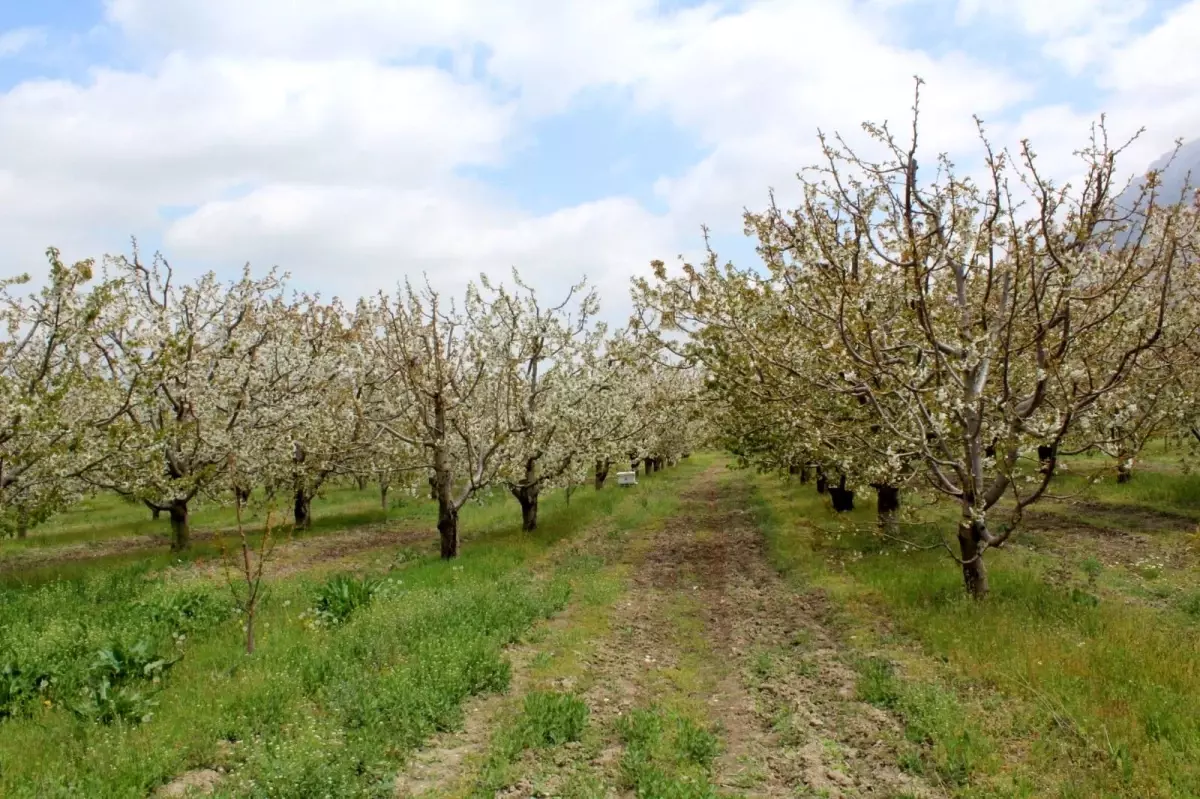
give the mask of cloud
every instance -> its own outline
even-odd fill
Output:
[[[46,36],[44,29],[36,27],[23,27],[0,32],[0,58],[16,56],[32,48],[45,44]]]
[[[589,86],[626,82],[638,74],[656,54],[685,40],[717,12],[709,6],[661,12],[657,0],[611,0],[601,3],[563,2],[556,0],[512,0],[502,3],[479,0],[447,0],[443,2],[364,0],[330,3],[323,0],[262,0],[249,4],[235,0],[179,0],[168,5],[151,0],[109,0],[107,17],[134,40],[151,47],[194,52],[265,56],[318,60],[360,57],[379,59],[408,59],[433,50],[443,50],[472,67],[483,49],[488,77],[500,85],[521,91],[523,109],[531,115],[561,110],[575,93]]]
[[[1042,42],[1042,51],[1046,57],[1062,64],[1076,75],[1091,65],[1102,62],[1110,52],[1129,36],[1132,26],[1145,16],[1150,9],[1148,0],[1013,0],[999,3],[986,0],[957,0],[957,19],[960,24],[999,22],[1014,25],[1023,33]]]
[[[659,182],[658,189],[676,213],[698,224],[703,221],[740,227],[740,208],[764,204],[767,186],[776,186],[785,198],[795,190],[794,172],[821,160],[818,129],[831,136],[838,132],[856,146],[868,146],[861,121],[889,122],[897,134],[907,140],[917,74],[927,81],[922,100],[922,148],[931,156],[941,151],[960,152],[977,144],[977,131],[971,115],[1002,112],[1030,95],[1031,89],[999,68],[980,64],[956,51],[941,57],[888,44],[846,5],[813,0],[774,0],[758,3],[741,14],[713,20],[702,33],[657,63],[638,83],[637,98],[644,108],[666,108],[678,125],[698,132],[714,151],[685,176]]]
[[[450,181],[437,185],[408,190],[382,187],[334,187],[278,183],[236,199],[208,203],[169,227],[164,238],[169,250],[183,257],[217,261],[234,251],[261,267],[279,264],[303,285],[326,287],[326,292],[351,297],[381,289],[390,290],[407,277],[419,285],[426,277],[436,289],[457,293],[482,272],[506,278],[514,266],[528,283],[557,294],[585,275],[611,302],[609,318],[620,319],[627,309],[624,296],[628,278],[677,237],[668,220],[654,217],[631,200],[614,198],[567,208],[539,217],[506,206],[504,199],[468,182]]]
[[[322,0],[108,0],[100,40],[115,42],[113,58],[74,80],[28,79],[0,96],[0,255],[25,265],[53,242],[73,256],[122,249],[131,233],[162,243],[174,262],[230,270],[245,262],[291,270],[299,287],[346,295],[394,286],[398,278],[426,273],[442,286],[457,286],[480,270],[504,276],[514,264],[537,285],[558,290],[586,271],[614,307],[624,307],[626,279],[653,258],[696,253],[701,222],[729,237],[740,233],[740,209],[761,207],[771,186],[785,199],[796,190],[795,171],[819,159],[818,128],[864,147],[863,120],[888,121],[906,138],[915,74],[923,76],[922,143],[926,161],[945,150],[968,172],[981,162],[972,114],[980,114],[1002,147],[1031,136],[1049,172],[1069,177],[1077,167],[1071,156],[1102,109],[1111,111],[1116,134],[1143,122],[1154,126],[1126,163],[1137,170],[1165,150],[1176,135],[1200,132],[1200,113],[1190,100],[1200,69],[1188,32],[1198,30],[1200,0],[1182,5],[1153,29],[1134,35],[1146,16],[1145,3],[945,0],[754,0],[665,6],[658,0],[614,0],[610,2]],[[521,175],[503,168],[520,148],[540,146],[532,132],[543,121],[574,112],[572,101],[599,90],[628,101],[619,113],[664,116],[699,157],[683,170],[596,169],[618,188],[590,194],[586,186],[564,187],[563,196],[588,198],[536,214],[519,206]],[[935,17],[942,25],[1007,44],[1016,36],[1044,61],[1017,71],[989,55],[1009,48],[949,48],[920,40],[921,20]],[[1045,99],[1047,89],[1087,65],[1074,79],[1088,96]],[[630,197],[646,195],[652,188],[665,212],[651,212]],[[464,175],[503,173],[508,184]],[[899,22],[916,36],[897,37]]]

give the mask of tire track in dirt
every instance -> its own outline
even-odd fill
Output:
[[[721,477],[723,469],[714,466],[683,493],[681,511],[655,535],[634,574],[630,594],[617,606],[614,628],[622,632],[600,645],[592,659],[595,687],[585,698],[600,721],[657,699],[663,692],[662,678],[672,675],[689,653],[701,672],[695,688],[703,694],[709,718],[721,728],[725,751],[715,765],[714,781],[720,789],[758,797],[790,797],[805,789],[815,796],[843,797],[939,796],[938,792],[897,768],[894,741],[900,736],[899,722],[888,714],[854,699],[857,676],[826,622],[828,607],[819,596],[797,596],[767,563],[761,537],[747,508],[747,489]],[[675,614],[681,605],[703,623],[704,651],[684,652],[672,632],[690,621]],[[762,661],[776,653],[770,672],[757,678],[753,668]]]
[[[581,607],[573,600],[565,609],[527,633],[524,640],[504,648],[511,670],[509,687],[504,693],[476,696],[464,702],[462,727],[437,734],[412,755],[396,778],[394,792],[398,799],[430,799],[449,796],[467,796],[471,791],[475,774],[487,754],[496,726],[511,707],[514,697],[519,699],[534,687],[531,673],[533,662],[557,636],[576,622]],[[575,558],[598,556],[610,564],[620,559],[615,547],[617,541],[606,535],[610,528],[601,522],[588,528],[584,533],[565,542],[540,557],[531,567],[537,579],[548,579],[556,567]]]
[[[819,595],[795,593],[767,563],[761,535],[748,509],[749,489],[717,465],[696,476],[682,491],[680,511],[660,525],[625,536],[621,551],[605,553],[630,571],[628,591],[609,608],[609,634],[590,642],[582,656],[583,674],[560,689],[576,688],[590,709],[590,724],[602,732],[602,743],[592,748],[573,745],[560,751],[529,755],[511,784],[495,795],[507,799],[559,795],[582,773],[605,787],[605,797],[632,796],[618,790],[623,747],[615,734],[617,716],[666,701],[696,709],[719,730],[723,750],[713,767],[712,780],[722,794],[750,797],[939,797],[943,794],[897,767],[900,724],[893,716],[855,699],[856,673],[828,620],[831,606]],[[398,796],[464,796],[503,711],[531,688],[530,663],[548,645],[523,643],[510,648],[512,687],[506,695],[477,699],[468,706],[464,730],[439,736],[414,757],[398,782]],[[572,607],[546,623],[549,638],[572,623]],[[578,542],[581,551],[596,552],[594,539]]]

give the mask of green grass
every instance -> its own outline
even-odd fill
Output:
[[[1149,578],[1133,566],[1108,568],[1087,552],[1076,561],[1019,547],[987,553],[992,592],[983,603],[965,598],[958,566],[939,552],[907,552],[871,533],[871,507],[837,519],[810,487],[772,477],[745,477],[758,488],[758,517],[767,538],[771,560],[803,590],[821,590],[834,599],[841,618],[859,644],[889,651],[889,657],[860,660],[860,697],[899,714],[920,756],[908,765],[936,775],[959,796],[1179,797],[1200,795],[1200,645],[1195,618],[1200,581],[1195,570],[1170,569],[1165,596],[1178,598],[1166,607],[1139,600],[1165,578]],[[1200,486],[1195,475],[1177,474],[1167,462],[1141,469],[1130,484],[1103,483],[1090,489],[1088,512],[1119,520],[1147,509],[1182,514],[1200,513]],[[1140,515],[1146,534],[1166,548],[1186,548],[1191,535],[1167,517]],[[923,518],[948,537],[953,531],[953,509],[942,506],[923,511]],[[1059,494],[1084,485],[1078,469],[1054,486]],[[1055,531],[1017,533],[1054,543]],[[1052,511],[1071,515],[1071,507],[1059,506]]]
[[[31,548],[55,547],[70,544],[98,544],[109,540],[137,536],[159,536],[167,545],[169,534],[169,520],[165,512],[155,521],[144,505],[127,501],[113,494],[99,494],[84,499],[30,531],[26,539],[11,539],[0,541],[0,556]],[[313,532],[322,532],[363,523],[405,519],[430,522],[436,518],[432,504],[422,498],[405,497],[403,503],[395,493],[390,499],[388,512],[382,510],[377,487],[359,491],[356,486],[330,485],[313,503]],[[237,521],[231,507],[198,499],[191,503],[190,524],[195,532],[234,527]],[[265,514],[259,503],[252,503],[246,514],[246,522],[257,525],[263,521]]]
[[[502,647],[565,605],[570,596],[571,569],[597,568],[586,557],[557,574],[545,575],[536,566],[552,546],[601,521],[618,529],[652,522],[672,489],[698,468],[684,465],[631,490],[578,491],[568,504],[560,493],[546,496],[537,533],[521,534],[516,503],[493,501],[469,508],[463,515],[464,545],[459,559],[445,563],[430,554],[371,577],[387,590],[334,589],[303,574],[273,581],[259,616],[258,652],[250,658],[243,654],[241,629],[223,584],[165,573],[154,556],[133,565],[92,562],[71,577],[34,584],[10,584],[0,590],[0,667],[7,661],[14,695],[10,717],[0,720],[0,796],[142,797],[188,769],[218,767],[228,770],[217,796],[391,796],[393,779],[408,753],[433,733],[460,724],[462,702],[472,694],[505,689],[510,675]],[[548,702],[530,707],[543,739],[574,736],[579,723],[576,705]],[[102,692],[119,711],[135,693],[143,703],[123,714],[86,712]],[[336,624],[313,624],[313,615],[320,606],[338,609]],[[104,679],[127,692],[123,699],[99,688]]]
[[[618,719],[617,730],[625,749],[620,764],[622,784],[640,799],[716,799],[719,795],[711,780],[713,762],[719,752],[719,742],[716,735],[689,716],[655,707],[635,709]]]

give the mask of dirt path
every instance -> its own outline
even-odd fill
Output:
[[[711,767],[710,780],[722,796],[775,797],[933,797],[941,794],[896,767],[899,723],[888,714],[854,699],[857,675],[827,622],[828,608],[819,597],[797,595],[767,564],[761,537],[748,510],[745,485],[716,465],[702,473],[684,491],[678,513],[658,529],[631,535],[621,556],[628,571],[625,594],[609,607],[608,634],[587,643],[577,674],[563,681],[586,700],[597,740],[551,753],[529,753],[509,787],[496,796],[632,796],[620,764],[625,749],[616,732],[618,718],[637,708],[657,707],[704,720],[718,732],[722,751]],[[501,702],[485,699],[456,741],[469,749],[483,747]],[[514,664],[514,696],[531,685],[523,672],[538,653],[536,645],[518,652]],[[452,769],[458,770],[463,750],[450,740],[440,742]],[[453,791],[438,792],[435,782],[417,783],[432,796],[464,795]],[[441,755],[435,746],[419,759],[426,766]],[[569,627],[569,617],[550,623]]]
[[[723,789],[761,797],[795,796],[797,789],[828,797],[919,795],[932,793],[897,768],[895,750],[888,744],[899,735],[898,723],[882,711],[854,700],[856,675],[825,621],[829,611],[820,597],[798,597],[766,562],[762,538],[747,509],[748,499],[738,481],[716,469],[706,472],[685,495],[682,511],[656,538],[634,580],[634,587],[624,607],[631,634],[607,647],[607,668],[638,686],[639,699],[655,697],[661,671],[679,658],[691,660],[698,671],[693,678],[700,697],[707,696],[708,715],[723,731],[725,750],[715,766],[714,782]],[[677,633],[695,618],[703,621],[703,630],[682,636]],[[683,610],[685,615],[668,616],[667,609]]]
[[[429,526],[403,522],[373,522],[344,529],[309,533],[293,538],[285,536],[277,543],[273,559],[279,577],[310,569],[313,564],[336,561],[371,551],[405,548],[424,553],[436,546],[436,533]],[[81,561],[98,562],[110,558],[167,552],[167,539],[160,535],[137,535],[127,537],[106,539],[96,543],[77,543],[12,552],[0,558],[0,576],[32,570],[48,569]],[[194,557],[174,571],[185,577],[210,576],[220,571],[219,556],[211,551],[202,554],[190,553]],[[219,538],[215,530],[193,532],[191,543],[213,545]],[[234,546],[236,530],[221,530],[227,545]]]

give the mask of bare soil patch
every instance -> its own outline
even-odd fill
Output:
[[[1075,560],[1093,557],[1108,566],[1134,567],[1150,559],[1172,568],[1186,568],[1195,564],[1196,557],[1190,548],[1180,546],[1179,534],[1196,530],[1195,522],[1184,523],[1181,517],[1165,513],[1148,512],[1135,524],[1120,524],[1119,520],[1141,511],[1125,508],[1112,511],[1100,521],[1096,517],[1102,515],[1088,506],[1087,518],[1060,511],[1032,510],[1026,513],[1024,522],[1037,549]],[[1166,536],[1145,530],[1157,530],[1171,533]],[[1169,526],[1159,526],[1164,520],[1169,520]],[[1096,508],[1106,507],[1097,503]]]
[[[272,559],[272,575],[285,576],[310,569],[319,564],[346,558],[369,551],[389,548],[410,547],[418,551],[432,550],[436,542],[436,532],[429,529],[373,524],[335,532],[307,534],[301,537],[280,539]],[[163,535],[140,535],[123,538],[113,538],[95,543],[80,543],[51,548],[35,548],[11,554],[0,560],[0,574],[52,567],[69,563],[166,550],[170,541]],[[236,530],[195,531],[191,537],[193,543],[213,544],[221,534],[231,547],[236,541]],[[187,564],[182,571],[191,575],[215,573],[220,570],[219,558],[207,557]]]
[[[827,623],[828,607],[819,596],[797,596],[767,564],[763,540],[746,508],[747,499],[736,485],[721,482],[719,467],[706,471],[684,495],[680,513],[655,534],[635,564],[630,592],[614,609],[613,636],[598,643],[589,660],[588,690],[583,694],[595,722],[611,726],[617,715],[658,702],[673,692],[701,706],[720,731],[724,748],[714,767],[714,781],[723,792],[755,797],[825,796],[834,799],[853,797],[938,796],[938,792],[896,767],[899,722],[887,714],[854,699],[857,676]],[[567,757],[562,772],[585,766],[614,786],[621,747],[615,743],[582,765]],[[765,657],[774,664],[766,676],[755,676]]]
[[[718,780],[724,787],[739,788],[736,763],[757,763],[764,779],[749,795],[792,796],[798,788],[829,797],[916,795],[935,795],[931,789],[898,769],[894,741],[900,736],[899,722],[887,714],[854,699],[857,675],[827,621],[831,610],[821,594],[797,595],[768,564],[763,539],[746,510],[747,500],[736,483],[720,483],[712,473],[687,497],[686,514],[667,529],[666,557],[654,561],[664,564],[681,559],[695,571],[710,644],[718,660],[734,665],[713,704],[726,730],[728,750],[719,764]]]
[[[723,794],[757,797],[938,797],[943,793],[897,767],[900,724],[893,716],[854,699],[857,676],[830,620],[831,607],[820,594],[797,595],[766,562],[763,539],[747,509],[745,487],[721,480],[722,470],[716,467],[699,476],[683,496],[680,512],[656,530],[633,534],[624,550],[613,554],[630,568],[630,589],[609,609],[610,634],[590,643],[583,655],[583,675],[556,687],[577,691],[589,706],[591,726],[604,732],[597,745],[569,745],[544,753],[529,753],[514,781],[496,795],[508,798],[560,795],[583,775],[610,797],[631,796],[618,790],[623,747],[614,732],[617,717],[637,708],[674,702],[700,712],[719,732],[723,748],[713,768],[713,780]],[[464,729],[436,737],[416,755],[397,781],[398,796],[464,796],[505,709],[530,688],[530,664],[548,645],[524,643],[510,649],[514,681],[507,697],[484,697],[467,704]],[[572,609],[550,621],[550,636],[572,623]]]

